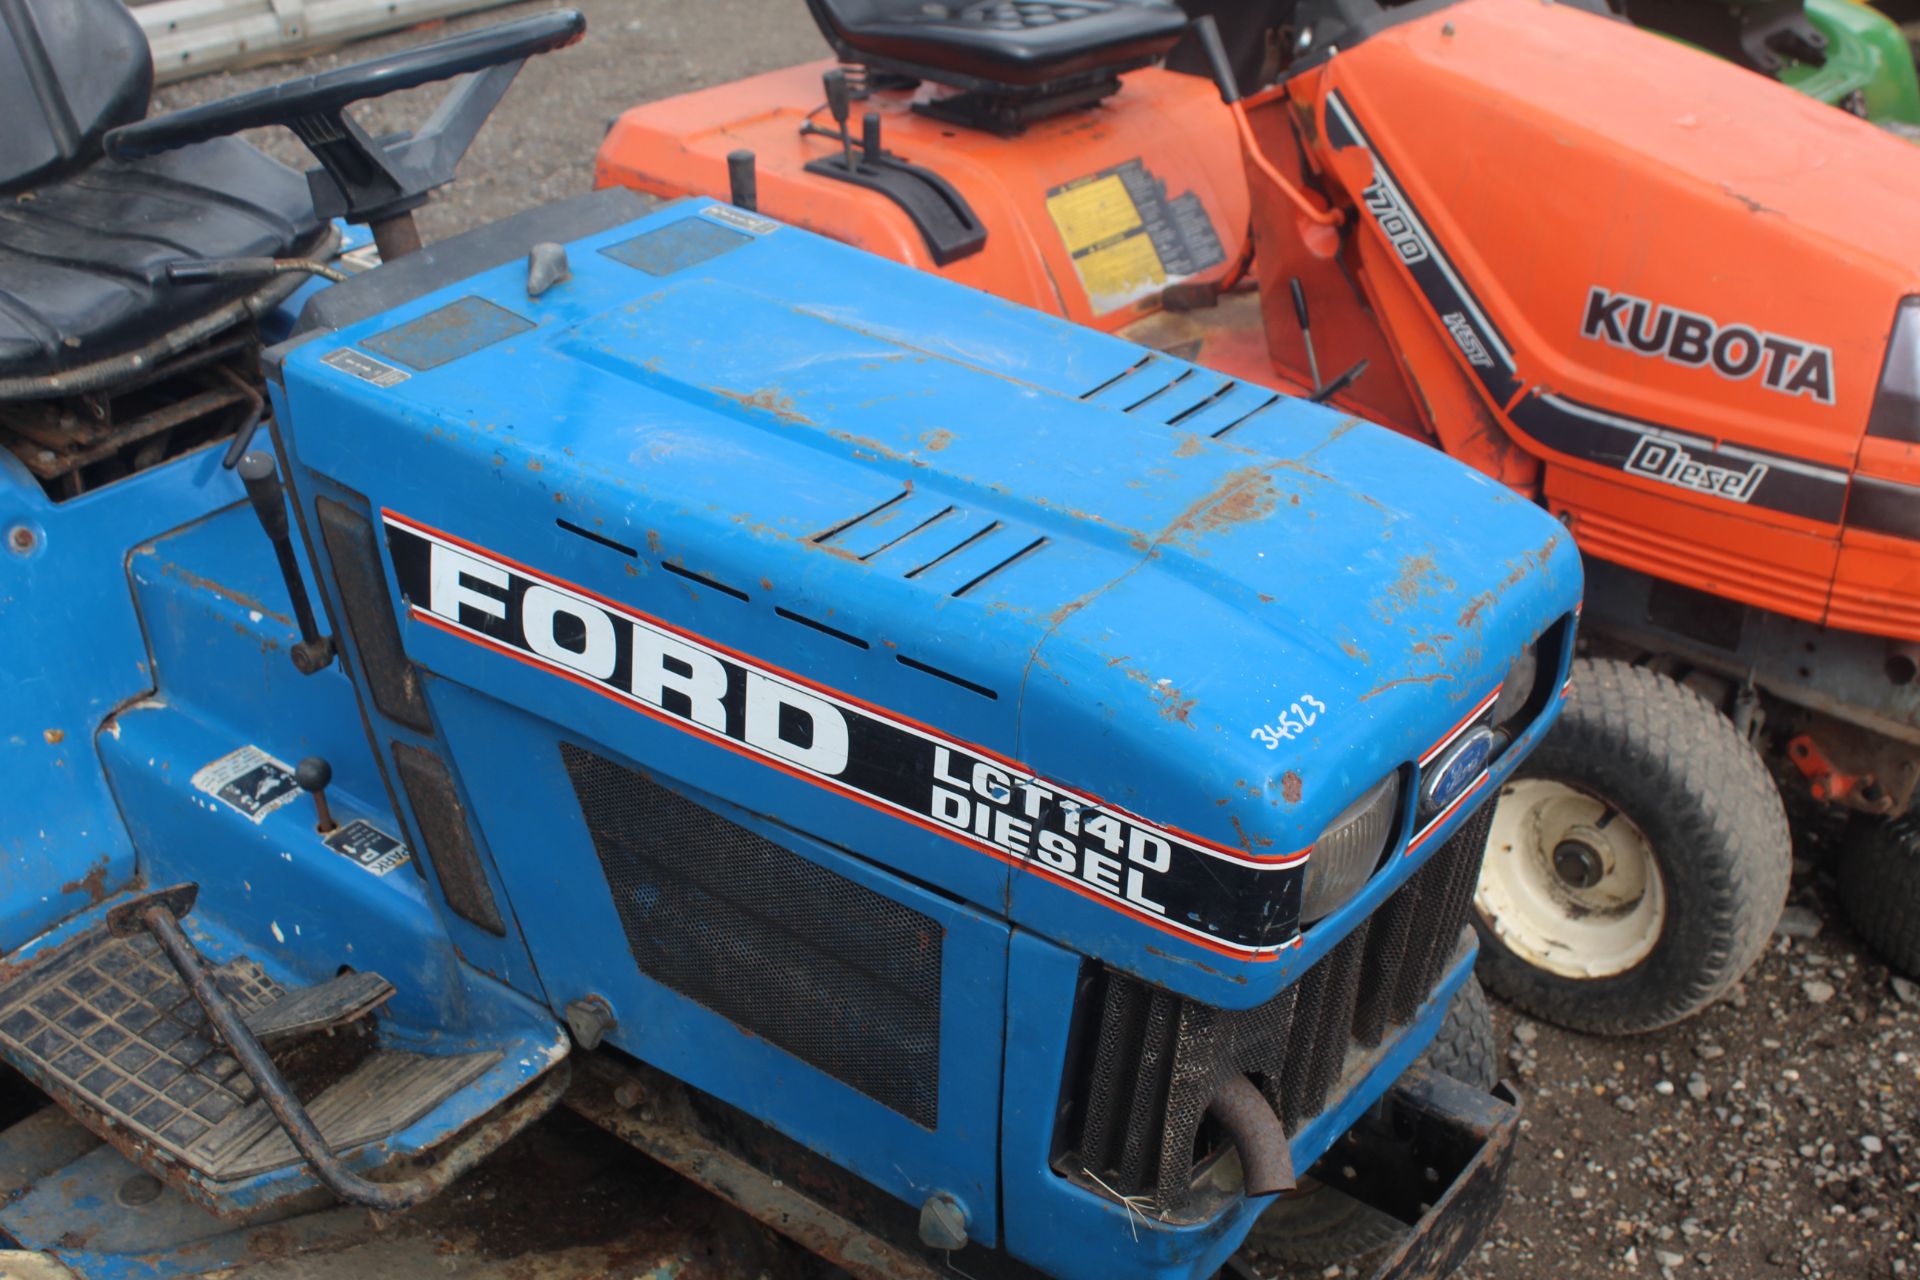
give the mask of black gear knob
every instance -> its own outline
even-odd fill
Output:
[[[324,834],[333,830],[338,826],[331,814],[324,790],[330,784],[332,777],[331,765],[322,757],[311,756],[300,760],[294,771],[294,779],[297,785],[313,797],[317,822],[316,829]]]

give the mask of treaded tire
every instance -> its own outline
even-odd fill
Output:
[[[1352,1261],[1387,1246],[1397,1244],[1410,1230],[1405,1224],[1333,1187],[1316,1182],[1266,1209],[1247,1236],[1245,1248],[1290,1266],[1315,1268]]]
[[[1482,1091],[1491,1091],[1499,1078],[1497,1049],[1491,1012],[1478,979],[1470,975],[1450,1003],[1438,1033],[1422,1058],[1429,1067]]]
[[[1791,839],[1782,800],[1761,759],[1711,703],[1668,677],[1615,660],[1576,660],[1562,717],[1515,776],[1551,779],[1605,799],[1644,833],[1664,891],[1665,913],[1650,953],[1623,971],[1596,978],[1572,977],[1536,965],[1507,947],[1477,908],[1473,920],[1482,941],[1478,974],[1491,991],[1538,1018],[1581,1032],[1628,1035],[1671,1025],[1709,1005],[1742,977],[1762,953],[1784,906],[1791,866]]]
[[[1351,1261],[1387,1245],[1398,1243],[1408,1230],[1400,1221],[1334,1188],[1317,1183],[1300,1194],[1277,1201],[1260,1218],[1248,1240],[1249,1248],[1290,1265],[1316,1267]],[[1421,1059],[1427,1066],[1481,1090],[1491,1090],[1497,1080],[1495,1036],[1491,1013],[1478,980],[1470,975],[1448,1005],[1440,1030]]]
[[[1890,967],[1909,977],[1920,979],[1920,816],[1910,815],[1897,820],[1861,823],[1869,829],[1848,842],[1841,857],[1839,872],[1839,895],[1853,926]]]

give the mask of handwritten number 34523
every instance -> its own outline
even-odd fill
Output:
[[[1297,701],[1293,702],[1274,723],[1253,728],[1249,736],[1263,742],[1269,750],[1276,749],[1280,742],[1293,739],[1314,723],[1327,709],[1324,703],[1310,695],[1304,695]]]

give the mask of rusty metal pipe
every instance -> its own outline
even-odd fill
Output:
[[[422,248],[422,241],[411,209],[371,222],[370,226],[381,262],[391,262]]]
[[[1296,1183],[1289,1144],[1282,1124],[1257,1087],[1244,1075],[1236,1075],[1224,1082],[1209,1104],[1207,1113],[1224,1130],[1239,1152],[1247,1195],[1267,1195],[1295,1189]]]
[[[197,951],[180,926],[172,909],[163,902],[152,902],[137,917],[159,943],[221,1037],[301,1155],[310,1163],[321,1182],[343,1201],[389,1214],[408,1209],[430,1198],[479,1159],[490,1146],[469,1141],[456,1147],[457,1160],[447,1161],[412,1180],[377,1184],[348,1169],[335,1153],[232,1004],[202,966]],[[566,1082],[550,1081],[525,1102],[546,1111],[558,1101]],[[514,1109],[521,1126],[537,1117]]]

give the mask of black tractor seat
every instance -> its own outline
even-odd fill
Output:
[[[198,335],[263,286],[259,279],[178,285],[169,278],[168,264],[193,260],[306,257],[331,240],[331,230],[315,216],[306,178],[239,140],[221,139],[128,163],[105,159],[101,140],[111,128],[144,118],[152,79],[150,54],[137,23],[118,0],[4,0],[0,5],[0,151],[0,400],[96,389],[83,374],[154,346],[165,355],[168,334]]]
[[[1167,0],[901,0],[807,0],[817,24],[842,61],[995,97],[1046,96],[1078,81],[1107,80],[1161,58],[1179,40],[1187,21],[1181,9]]]

